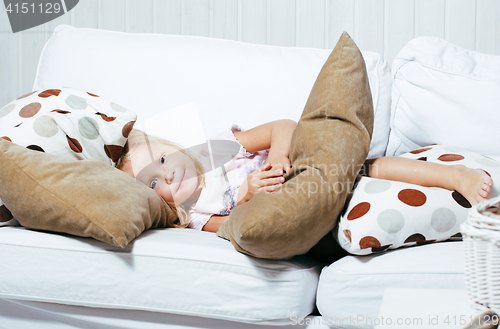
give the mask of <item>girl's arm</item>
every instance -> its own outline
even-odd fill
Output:
[[[218,215],[213,215],[209,220],[203,227],[202,230],[216,233],[222,224],[228,220],[229,216],[229,215],[222,216]]]
[[[260,189],[271,191],[282,185],[283,180],[277,172],[284,170],[286,173],[290,168],[290,162],[288,158],[292,135],[296,125],[295,121],[284,119],[263,124],[251,129],[234,133],[235,137],[248,152],[253,153],[263,150],[269,149],[269,154],[265,164],[249,176],[250,180],[246,179],[237,196],[238,205],[247,201]],[[223,216],[213,215],[205,225],[202,230],[212,232],[217,232],[221,225],[228,221],[229,215]]]
[[[291,120],[278,120],[258,126],[250,130],[235,133],[235,136],[242,145],[248,152],[253,153],[262,150],[269,149],[269,154],[267,159],[264,164],[251,173],[243,183],[238,192],[237,201],[238,206],[250,200],[258,191],[263,190],[268,192],[272,192],[279,188],[284,181],[283,171],[287,172],[290,168],[290,161],[288,157],[290,148],[292,134],[296,126],[295,122]]]
[[[297,124],[292,120],[284,119],[267,123],[245,131],[235,132],[234,135],[246,150],[251,153],[263,150],[269,149],[269,155],[266,163],[270,163],[273,167],[273,169],[280,169],[280,168],[286,172],[290,169],[290,162],[288,158],[290,147],[292,134]]]
[[[273,191],[281,185],[284,179],[280,177],[279,171],[288,171],[290,168],[290,162],[288,158],[292,135],[296,125],[294,121],[285,119],[271,122],[261,125],[246,131],[235,132],[234,135],[240,143],[248,152],[253,153],[263,150],[269,149],[269,155],[265,164],[251,174],[240,188],[237,199],[239,205],[249,200],[259,190]],[[202,230],[212,232],[217,232],[221,225],[228,220],[229,216],[225,216],[213,215],[205,225]]]

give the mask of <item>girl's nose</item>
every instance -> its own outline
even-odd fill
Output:
[[[164,168],[164,172],[165,180],[168,185],[170,185],[173,181],[175,171],[170,169]]]

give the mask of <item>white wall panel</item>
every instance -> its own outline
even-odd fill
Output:
[[[459,46],[471,49],[475,49],[476,23],[476,0],[446,0],[445,27],[445,38],[451,42]]]
[[[22,58],[21,54],[23,50],[21,46],[22,38],[22,34],[12,34],[6,11],[0,11],[0,108],[11,100],[15,99],[21,95],[23,91],[22,85],[23,83],[23,75],[24,71],[22,67]]]
[[[238,11],[239,5],[238,1],[232,0],[213,0],[213,32],[211,36],[218,38],[229,39],[234,40],[238,40]]]
[[[98,28],[99,24],[100,6],[100,0],[87,0],[79,2],[78,7],[70,12],[73,18],[73,25],[81,27]]]
[[[142,0],[141,2],[133,1],[127,1],[127,10],[128,14],[127,21],[127,32],[138,33],[146,33],[154,31],[154,14],[153,7],[154,9],[154,4],[153,0]]]
[[[268,22],[268,35],[267,40],[269,44],[281,46],[295,46],[296,33],[296,1],[286,0],[274,0],[268,2],[269,19]]]
[[[355,32],[353,37],[360,49],[377,52],[385,56],[384,49],[385,8],[385,0],[356,0],[355,5]]]
[[[328,14],[327,19],[328,25],[327,29],[328,35],[326,38],[326,48],[333,48],[337,42],[340,36],[343,31],[347,31],[351,37],[356,38],[355,31],[355,1],[335,0],[329,0],[328,5]]]
[[[129,0],[100,0],[99,17],[99,28],[108,30],[127,31],[128,27],[127,21],[128,15],[128,6]],[[80,10],[79,5],[77,5],[74,10]]]
[[[386,0],[385,3],[384,50],[384,56],[390,61],[392,61],[399,51],[408,41],[414,37],[415,23],[415,0]]]
[[[296,45],[302,47],[325,48],[325,15],[326,9],[324,0],[297,0],[296,17]]]
[[[167,1],[161,0],[156,0],[156,14],[155,12],[156,29],[155,33],[174,34],[181,34],[181,19],[182,21],[181,10],[182,0],[171,0]]]
[[[239,0],[239,16],[240,20],[239,29],[239,40],[246,42],[266,44],[267,42],[267,27],[268,23],[267,14],[267,0]]]
[[[186,0],[181,3],[181,34],[188,35],[206,36],[210,36],[210,24],[211,16],[210,18],[211,1],[207,0]]]
[[[405,43],[418,35],[429,35],[444,38],[457,45],[487,53],[500,55],[500,0],[82,0],[70,13],[43,25],[15,34],[11,32],[6,12],[0,6],[0,107],[22,94],[29,92],[32,87],[39,56],[54,27],[61,24],[121,31],[194,35],[231,39],[247,42],[286,46],[333,48],[343,30],[348,31],[361,49],[378,52],[391,61]]]
[[[445,38],[445,0],[416,0],[415,5],[415,35],[428,36],[433,36],[441,38]]]
[[[498,0],[477,0],[476,39],[475,49],[482,52],[500,54],[500,1]]]
[[[32,33],[20,35],[20,61],[19,65],[22,66],[22,80],[20,81],[21,85],[22,94],[29,92],[32,88],[38,63],[38,59],[42,49],[49,36],[48,31],[46,26],[38,26],[30,29]]]

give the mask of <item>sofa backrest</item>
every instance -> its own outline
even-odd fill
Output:
[[[433,144],[449,145],[451,153],[454,147],[464,148],[500,161],[500,150],[498,143],[500,136],[498,125],[500,118],[500,56],[486,54],[459,47],[442,39],[433,37],[418,37],[407,43],[401,50],[392,63],[392,94],[391,127],[387,155],[398,155]]]
[[[298,120],[317,75],[332,50],[272,46],[252,44],[234,41],[202,37],[153,34],[136,34],[74,27],[63,25],[57,27],[42,52],[34,85],[34,90],[66,86],[87,91],[107,98],[137,113],[140,120],[172,108],[190,103],[196,103],[206,138],[236,124],[245,129],[273,120],[285,118]],[[376,115],[375,132],[370,156],[380,156],[384,154],[388,139],[390,102],[390,69],[386,61],[378,54],[371,52],[363,52],[368,71]],[[164,126],[168,129],[169,123]]]

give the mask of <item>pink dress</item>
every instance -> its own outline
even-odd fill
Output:
[[[268,156],[268,150],[251,153],[247,152],[235,137],[233,132],[240,130],[234,127],[208,139],[211,140],[226,140],[236,142],[239,146],[239,150],[236,156],[222,166],[205,173],[205,186],[202,191],[197,202],[190,211],[191,219],[188,227],[193,229],[202,230],[203,227],[213,215],[228,215],[236,205],[238,192],[240,187],[248,175],[264,163]]]

